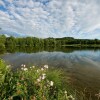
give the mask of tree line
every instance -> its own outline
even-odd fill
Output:
[[[35,48],[43,48],[41,49],[52,47],[50,48],[54,47],[52,48],[59,48],[57,47],[62,48],[63,46],[76,47],[100,47],[100,40],[96,39],[90,39],[92,40],[88,39],[75,39],[72,37],[55,38],[48,38],[42,39],[44,38],[29,37],[25,37],[17,38],[12,36],[8,37],[7,37],[4,35],[0,35],[0,52],[5,51],[5,49],[12,50],[10,49],[15,49],[17,47],[24,48],[28,47],[37,49]]]

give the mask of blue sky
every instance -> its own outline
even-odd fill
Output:
[[[46,38],[49,37],[66,37],[83,38],[87,38],[92,39],[96,38],[100,39],[100,0],[0,0],[0,26],[2,29],[0,32],[1,33],[8,35],[19,36],[30,36]]]

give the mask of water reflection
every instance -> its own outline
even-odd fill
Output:
[[[4,59],[6,62],[11,64],[16,68],[20,67],[21,64],[26,64],[27,66],[29,65],[42,66],[46,64],[48,64],[51,68],[51,66],[64,69],[64,71],[68,74],[71,79],[71,83],[75,88],[80,89],[89,88],[87,89],[91,92],[97,92],[100,88],[100,50],[73,50],[73,52],[66,53],[64,52],[59,51],[49,52],[44,51],[35,53],[8,53],[0,56],[0,58]]]

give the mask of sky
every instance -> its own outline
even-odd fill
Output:
[[[100,39],[100,0],[0,0],[0,29],[1,27],[0,34],[5,34],[8,36],[12,35],[13,36],[17,36],[21,37],[26,36],[30,36],[42,38],[53,37],[55,38],[60,37],[70,37],[86,39],[96,39],[94,38]]]

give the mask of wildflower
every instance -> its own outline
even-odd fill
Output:
[[[67,91],[65,89],[64,93],[67,94]]]
[[[22,66],[21,70],[25,69],[23,68]]]
[[[46,77],[47,76],[42,76],[42,80],[44,80]]]
[[[42,71],[45,69],[41,68]]]
[[[11,95],[8,100],[13,100],[13,97]]]
[[[27,68],[23,68],[24,72],[25,71],[29,70]]]
[[[44,68],[48,69],[48,65],[44,65]]]
[[[100,99],[100,93],[94,95],[97,96],[98,100]]]
[[[26,67],[26,65],[23,65],[23,67]]]
[[[42,74],[41,80],[42,79],[43,81],[46,77],[46,74]]]
[[[46,76],[46,74],[44,73],[41,75]]]
[[[32,66],[32,68],[35,68],[35,66]]]
[[[23,66],[23,65],[24,64],[20,65]]]
[[[41,77],[40,76],[37,80],[39,83],[41,81]]]
[[[52,81],[50,81],[50,86],[53,86],[54,82]]]
[[[40,70],[37,70],[37,74],[39,71]]]
[[[75,97],[74,99],[72,95],[70,95],[69,98],[73,100],[75,100]]]
[[[10,65],[5,66],[8,68],[9,68],[12,66]]]

